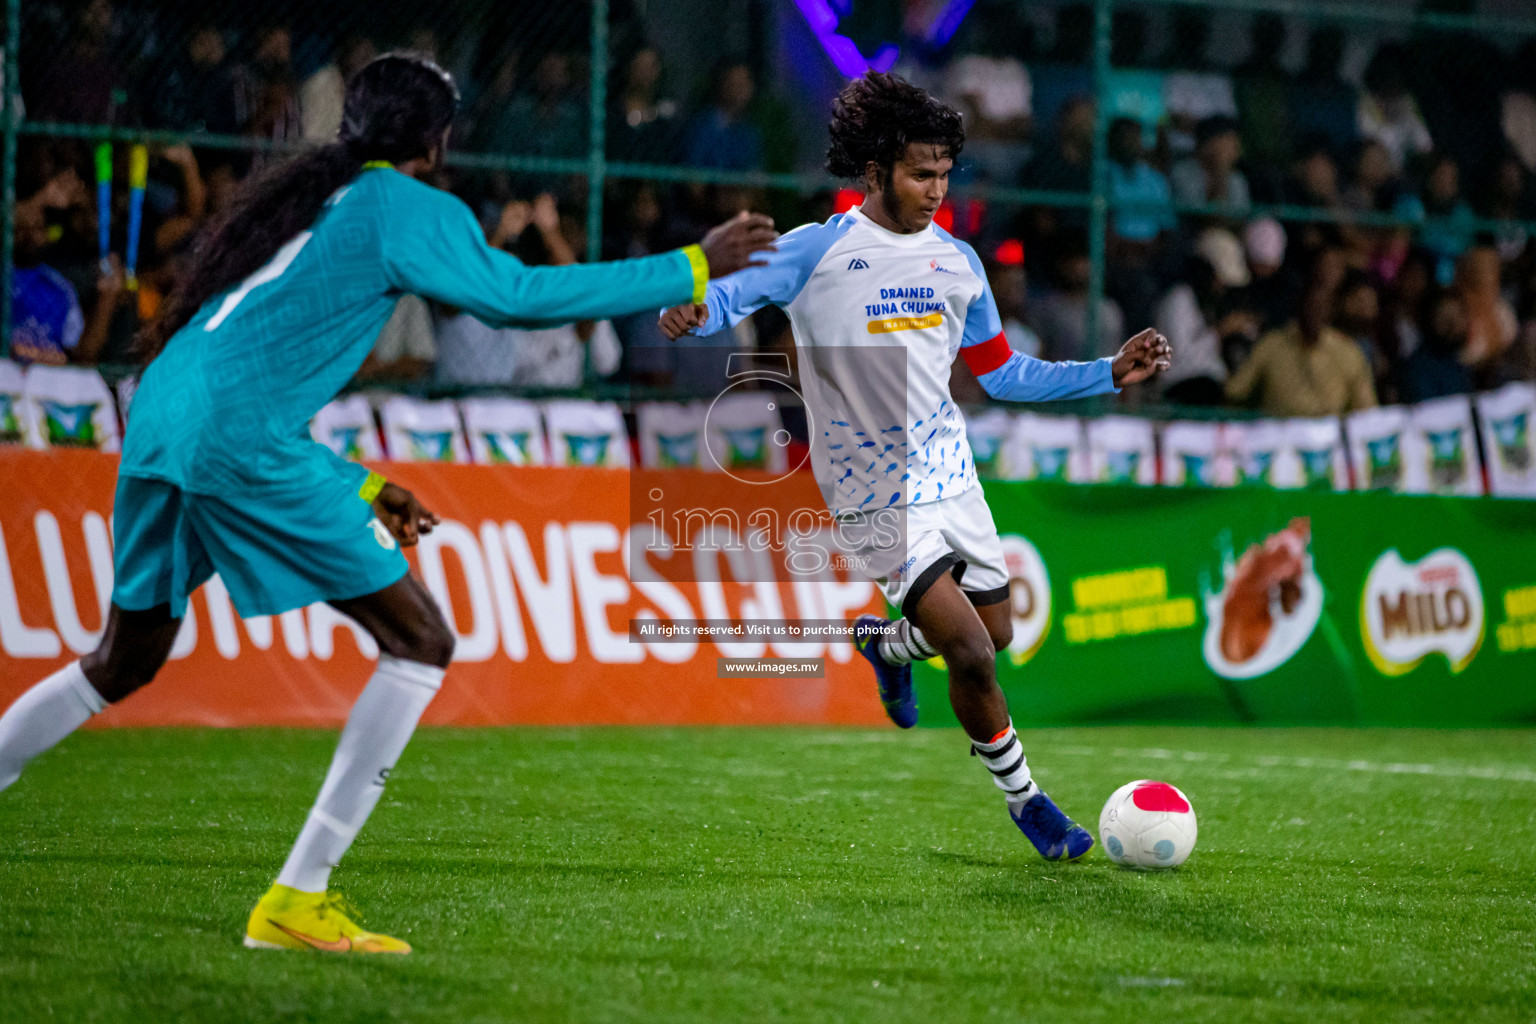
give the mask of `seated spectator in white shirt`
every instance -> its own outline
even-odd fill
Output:
[[[411,382],[424,378],[431,370],[437,355],[431,312],[426,302],[416,295],[403,295],[397,302],[394,310],[357,375],[360,380],[373,381]]]
[[[345,84],[359,70],[377,55],[375,44],[365,37],[352,37],[343,41],[337,49],[334,60],[318,69],[305,80],[300,87],[299,102],[302,135],[306,141],[329,142],[334,140],[342,120]]]
[[[1385,147],[1395,172],[1402,173],[1409,155],[1427,155],[1433,148],[1433,141],[1413,95],[1409,91],[1404,51],[1397,43],[1383,46],[1373,57],[1364,76],[1365,88],[1358,100],[1358,128],[1361,136],[1378,141]]]

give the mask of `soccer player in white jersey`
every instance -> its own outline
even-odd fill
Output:
[[[1005,795],[1011,818],[1047,860],[1075,860],[1093,847],[1093,837],[1064,814],[1034,783],[996,677],[996,656],[1012,639],[1005,558],[966,443],[964,422],[948,391],[951,364],[958,352],[992,398],[1034,402],[1114,393],[1169,367],[1172,352],[1165,338],[1149,328],[1130,339],[1115,357],[1080,363],[1047,363],[1010,350],[980,261],[971,247],[933,224],[965,137],[959,113],[896,76],[871,72],[847,85],[834,106],[827,168],[837,176],[860,181],[866,194],[860,207],[782,235],[766,263],[709,285],[705,302],[666,309],[660,326],[673,339],[727,329],[770,302],[788,313],[800,355],[800,383],[812,424],[812,464],[831,513],[842,522],[863,523],[882,510],[904,512],[904,542],[885,560],[871,547],[870,573],[903,616],[894,625],[870,615],[856,621],[855,643],[875,670],[882,703],[898,727],[917,722],[910,663],[941,654],[948,668],[951,705],[979,757]],[[905,349],[905,360],[887,358],[893,345]]]

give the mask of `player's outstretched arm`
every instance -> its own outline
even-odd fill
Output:
[[[744,213],[711,231],[700,244],[644,258],[580,265],[527,267],[509,254],[489,247],[470,209],[453,195],[413,183],[386,229],[383,256],[388,284],[402,292],[421,295],[464,310],[491,326],[531,326],[613,318],[693,300],[702,301],[708,280],[751,266],[776,238],[770,218]]]
[[[1149,328],[1132,338],[1115,357],[1086,362],[1047,362],[1012,350],[1002,333],[983,343],[962,348],[961,355],[988,394],[1001,401],[1034,402],[1077,399],[1115,392],[1128,385],[1140,382],[1168,367],[1172,350],[1163,336]]]
[[[710,281],[703,297],[695,297],[692,301],[672,305],[662,311],[658,327],[673,341],[684,335],[703,336],[732,327],[767,305],[786,306],[794,300],[823,256],[851,223],[846,218],[836,217],[826,223],[803,225],[778,238],[775,247],[730,276]]]

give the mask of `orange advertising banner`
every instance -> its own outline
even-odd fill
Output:
[[[456,725],[630,723],[634,724],[816,723],[877,724],[885,721],[868,668],[844,640],[789,642],[748,638],[662,642],[630,640],[630,620],[738,619],[845,620],[882,606],[873,583],[832,569],[820,580],[738,582],[728,559],[695,560],[691,583],[651,573],[634,582],[626,569],[631,487],[629,474],[618,470],[391,464],[379,468],[442,516],[440,527],[409,555],[412,567],[441,604],[459,640],[453,668],[425,720]],[[98,452],[4,449],[0,459],[0,708],[51,671],[95,648],[113,585],[111,514],[118,458]],[[217,576],[194,596],[169,663],[155,682],[97,718],[99,725],[340,725],[369,674],[375,645],[355,624],[323,604],[241,622]],[[824,678],[724,679],[716,677],[719,658],[825,658]]]

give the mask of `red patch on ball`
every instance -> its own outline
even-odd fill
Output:
[[[1190,805],[1173,786],[1160,782],[1148,782],[1136,787],[1132,794],[1133,802],[1136,807],[1145,811],[1158,811],[1186,813],[1190,811]]]

